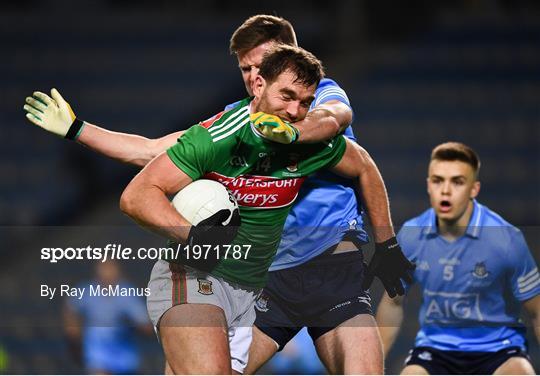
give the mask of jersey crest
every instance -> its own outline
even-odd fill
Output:
[[[290,153],[289,156],[289,164],[286,168],[289,172],[293,173],[297,171],[298,169],[299,154],[295,153]]]
[[[478,262],[480,263],[476,263],[475,267],[472,273],[474,277],[481,279],[488,277],[489,273],[484,262]]]
[[[202,279],[198,278],[197,280],[199,284],[198,292],[203,295],[213,295],[212,282],[205,279]]]

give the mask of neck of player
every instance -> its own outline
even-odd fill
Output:
[[[473,200],[470,200],[465,211],[458,217],[453,219],[445,219],[437,218],[438,231],[440,235],[447,240],[453,241],[459,238],[464,235],[467,229],[474,207]]]

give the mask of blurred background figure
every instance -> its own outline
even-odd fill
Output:
[[[529,315],[537,341],[540,342],[540,274],[525,239],[520,231],[491,210],[476,200],[481,190],[480,175],[480,158],[473,149],[461,143],[449,142],[436,146],[432,152],[428,171],[427,186],[431,207],[418,216],[406,222],[399,232],[398,238],[406,256],[417,265],[413,280],[421,288],[423,301],[419,316],[421,328],[416,337],[415,346],[409,354],[401,374],[534,374],[525,337],[526,329],[519,317],[521,305]],[[403,297],[391,298],[385,293],[377,309],[377,321],[386,354],[393,343],[403,323]]]
[[[133,286],[123,279],[117,261],[97,262],[95,272],[95,279],[77,287],[86,289],[84,295],[81,299],[77,297],[71,297],[66,300],[64,312],[65,333],[69,346],[69,350],[85,371],[92,374],[133,374],[138,372],[140,363],[140,356],[136,338],[137,332],[145,334],[152,334],[153,330],[148,317],[144,298],[136,296],[91,296],[89,290],[91,285],[107,288],[108,286],[129,288]]]

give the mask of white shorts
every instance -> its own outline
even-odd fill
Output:
[[[179,304],[212,304],[223,309],[227,323],[232,369],[242,374],[247,362],[252,333],[252,328],[256,315],[253,307],[261,289],[246,287],[225,280],[186,266],[159,260],[153,267],[149,283],[150,294],[147,298],[147,307],[149,315],[157,334],[159,327],[159,321],[165,312],[172,307]]]

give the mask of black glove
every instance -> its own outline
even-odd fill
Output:
[[[410,284],[413,282],[413,275],[416,265],[411,262],[404,256],[395,236],[381,243],[375,243],[375,252],[368,266],[362,286],[363,290],[367,290],[371,285],[376,275],[381,281],[390,298],[400,295],[404,295],[405,291],[401,279]]]
[[[184,252],[179,252],[179,260],[168,260],[195,268],[199,270],[209,272],[214,269],[221,260],[218,256],[223,257],[223,246],[231,244],[238,232],[241,222],[239,210],[235,209],[232,213],[227,209],[222,209],[206,219],[191,227],[186,243],[181,245],[173,242],[173,246],[184,248]],[[194,257],[193,246],[200,245],[203,252],[201,257]],[[204,252],[209,246],[211,247],[209,252]],[[216,247],[221,248],[218,253]]]

